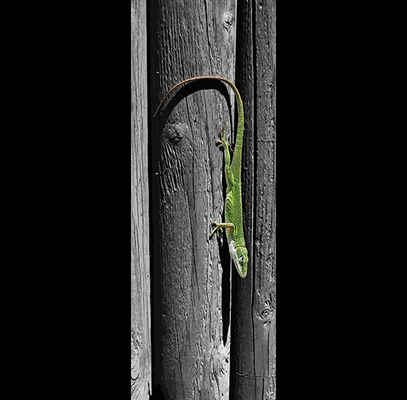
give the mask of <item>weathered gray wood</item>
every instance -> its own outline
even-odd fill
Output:
[[[153,195],[152,229],[153,235],[153,312],[154,380],[168,399],[180,400],[205,399],[212,400],[229,398],[229,363],[230,333],[229,324],[230,302],[230,263],[221,263],[220,258],[228,254],[226,237],[222,249],[216,235],[210,241],[211,221],[223,221],[224,188],[223,183],[223,152],[215,145],[224,121],[229,133],[234,119],[235,100],[232,92],[218,81],[202,81],[187,85],[173,93],[152,123],[152,160],[151,167]],[[174,0],[158,1],[150,0],[149,5],[150,17],[151,115],[167,91],[178,82],[194,76],[218,75],[234,81],[235,53],[235,0],[223,1],[204,1],[186,0],[181,3]],[[228,108],[228,100],[233,108]]]
[[[258,72],[256,82],[256,95],[257,154],[255,175],[256,179],[254,250],[254,259],[256,263],[256,270],[254,275],[253,324],[255,336],[255,358],[256,398],[275,400],[276,396],[276,285],[276,141],[276,96],[276,4],[275,0],[262,1],[258,0],[256,4],[256,28],[255,32],[256,42],[256,63],[255,68]]]
[[[251,386],[254,374],[253,329],[251,322],[251,310],[253,283],[253,247],[254,167],[254,106],[255,102],[254,83],[255,72],[253,62],[253,32],[252,21],[253,17],[252,6],[252,1],[245,1],[239,0],[237,12],[237,60],[236,83],[242,98],[245,116],[245,123],[243,141],[242,170],[242,188],[243,220],[246,244],[249,258],[248,272],[245,279],[236,279],[234,285],[234,296],[232,300],[232,336],[231,359],[231,385],[230,389],[231,399],[251,399],[252,393]]]
[[[276,264],[275,217],[276,213],[275,190],[275,37],[276,8],[275,0],[261,1],[242,0],[239,4],[238,16],[238,82],[245,108],[245,126],[242,185],[246,241],[249,251],[250,263],[247,280],[236,280],[236,295],[233,299],[233,327],[231,378],[231,399],[275,399],[275,336],[276,292],[275,288]]]
[[[253,214],[254,200],[254,144],[255,136],[254,127],[255,113],[254,84],[255,74],[253,62],[253,29],[252,22],[253,18],[252,1],[246,0],[238,2],[237,19],[237,67],[236,84],[240,91],[243,103],[245,115],[245,124],[243,144],[242,167],[242,188],[243,220],[246,244],[248,251],[249,261],[248,272],[245,279],[237,279],[234,285],[234,294],[232,306],[232,336],[231,359],[231,385],[230,389],[231,399],[251,399],[253,394],[254,358],[253,346],[254,334],[251,321],[252,315],[253,267],[255,263],[253,257],[253,227],[254,221]]]
[[[141,0],[132,0],[131,5],[131,95],[131,202],[131,342],[131,399],[136,400],[148,400],[151,393],[151,332],[150,289],[149,207],[148,168],[147,89],[147,39],[146,16],[146,2]]]

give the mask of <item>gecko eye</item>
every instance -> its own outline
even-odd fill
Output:
[[[239,257],[239,261],[242,262],[244,261],[244,256],[240,256],[242,257]]]

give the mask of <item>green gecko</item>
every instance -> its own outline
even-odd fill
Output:
[[[211,232],[210,237],[216,232],[225,228],[230,254],[239,275],[243,278],[247,276],[248,254],[245,244],[243,228],[242,206],[241,185],[241,163],[243,142],[244,116],[242,100],[238,90],[232,82],[225,78],[214,76],[201,76],[184,80],[176,85],[165,95],[153,116],[154,119],[165,99],[175,88],[185,83],[201,79],[212,79],[221,81],[227,83],[232,89],[236,98],[238,112],[237,135],[233,158],[232,162],[230,162],[230,154],[227,140],[224,135],[225,129],[224,124],[221,133],[221,140],[217,140],[224,149],[225,163],[225,174],[227,186],[225,205],[225,223],[220,223],[212,222],[217,227]]]

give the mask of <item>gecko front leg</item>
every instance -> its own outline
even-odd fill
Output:
[[[222,230],[222,228],[230,229],[232,234],[235,228],[235,227],[233,223],[220,223],[212,222],[212,224],[216,225],[215,230],[214,228],[209,237],[210,239],[214,233],[217,232],[218,237],[219,235],[219,234],[218,230]]]

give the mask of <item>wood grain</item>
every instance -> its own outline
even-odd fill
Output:
[[[131,398],[135,400],[148,400],[151,393],[151,324],[150,293],[149,202],[148,171],[147,83],[147,39],[146,16],[146,2],[139,0],[131,0],[131,80],[131,172]]]
[[[198,81],[176,90],[164,104],[163,108],[152,122],[152,157],[153,229],[153,308],[154,381],[168,399],[229,399],[230,299],[230,266],[226,238],[222,247],[216,236],[210,241],[211,221],[223,221],[224,188],[223,173],[223,153],[216,145],[223,123],[227,123],[227,132],[233,128],[235,100],[232,91],[219,81]],[[235,1],[198,2],[194,0],[150,1],[151,77],[151,115],[167,91],[178,82],[195,76],[218,75],[234,81],[235,55]]]
[[[255,399],[266,399],[274,400],[276,396],[276,354],[275,350],[276,342],[276,184],[276,127],[275,122],[276,64],[275,43],[276,9],[275,0],[264,2],[256,1],[255,34],[256,41],[255,52],[255,70],[258,71],[256,82],[256,123],[257,127],[255,173],[256,178],[255,193],[254,256],[256,267],[253,278],[253,313],[254,341],[256,388]]]
[[[276,299],[276,216],[275,185],[276,180],[275,161],[276,157],[275,102],[275,36],[276,10],[275,1],[253,1],[243,0],[239,2],[238,15],[238,50],[237,54],[238,70],[237,83],[243,99],[245,111],[245,128],[242,171],[244,223],[246,235],[246,242],[249,252],[250,264],[246,280],[237,280],[234,293],[232,313],[233,328],[232,332],[231,399],[275,399],[276,393],[275,331]]]

